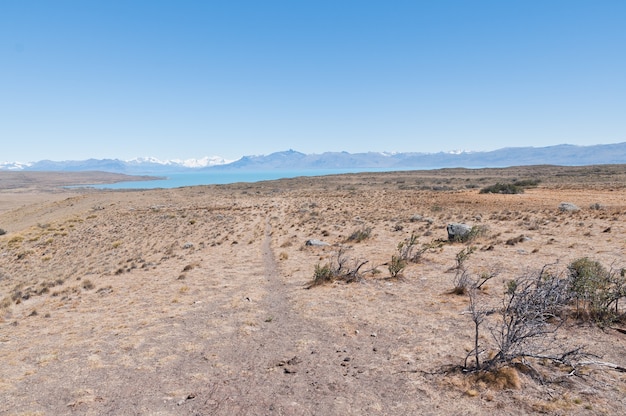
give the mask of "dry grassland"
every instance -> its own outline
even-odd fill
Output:
[[[1,187],[0,227],[8,232],[0,237],[0,415],[116,414],[193,415],[320,415],[553,414],[557,415],[620,414],[626,413],[626,373],[593,364],[577,369],[536,360],[532,362],[540,376],[511,368],[489,375],[467,375],[458,370],[473,345],[473,324],[467,314],[468,297],[451,294],[456,254],[470,244],[476,249],[464,264],[472,275],[497,270],[480,295],[488,302],[500,302],[507,280],[537,271],[547,264],[563,275],[570,261],[587,256],[617,270],[626,266],[626,165],[572,168],[542,167],[363,174],[147,191],[63,190],[39,177],[36,185]],[[626,366],[626,338],[619,323],[603,328],[571,317],[559,332],[559,341],[570,346],[584,345],[596,360]],[[420,246],[447,237],[445,227],[450,221],[482,226],[486,232],[469,243],[444,243],[425,252],[419,263],[409,263],[398,279],[390,279],[387,266],[399,243],[415,233]],[[336,282],[307,289],[316,266],[332,260],[341,246],[352,261],[368,261],[363,268],[373,270],[356,283]],[[480,187],[515,179],[541,179],[539,186],[514,195],[479,194]],[[372,233],[361,241],[347,241],[352,232],[370,228]],[[570,202],[582,208],[576,212],[559,212],[559,202]],[[479,339],[486,348],[494,346],[487,331]],[[308,239],[327,241],[328,246],[306,246]]]

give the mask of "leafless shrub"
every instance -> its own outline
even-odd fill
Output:
[[[571,299],[568,281],[553,273],[549,273],[546,266],[536,275],[520,277],[508,282],[501,307],[487,307],[480,304],[478,297],[478,291],[475,287],[468,291],[470,300],[469,313],[475,326],[474,337],[474,348],[466,355],[465,368],[469,370],[492,370],[522,362],[527,366],[532,367],[525,359],[530,358],[546,359],[558,363],[571,365],[585,355],[582,347],[568,348],[559,344],[555,336],[564,322],[564,309],[569,303]],[[496,317],[487,324],[495,347],[491,358],[481,361],[480,356],[486,349],[480,345],[480,329],[490,315]],[[473,357],[473,366],[467,363]]]
[[[475,288],[475,284],[472,280],[468,271],[464,269],[458,269],[455,275],[454,282],[454,287],[451,292],[452,294],[461,295],[466,295],[471,288]]]

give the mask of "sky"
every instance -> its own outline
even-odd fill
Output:
[[[391,152],[487,151],[505,147],[608,144],[626,141],[626,0],[496,0],[277,1],[45,0],[0,0],[0,161],[79,160],[90,158],[135,158],[186,159],[217,155],[229,159],[293,149],[305,153],[386,151]]]

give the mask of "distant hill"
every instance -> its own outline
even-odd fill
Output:
[[[198,159],[191,159],[187,161],[161,161],[149,158],[124,161],[117,159],[92,159],[81,161],[52,161],[46,160],[33,163],[0,163],[0,170],[59,171],[100,171],[130,174],[162,174],[178,172],[217,170],[308,170],[331,169],[427,169],[453,167],[475,168],[484,167],[500,167],[549,164],[553,165],[576,166],[602,164],[626,164],[626,142],[622,143],[590,146],[560,145],[544,147],[527,147],[505,148],[487,152],[391,153],[370,152],[364,153],[332,152],[317,154],[306,154],[293,150],[272,153],[268,155],[246,156],[232,163],[218,157]]]

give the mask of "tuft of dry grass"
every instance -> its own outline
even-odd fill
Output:
[[[518,371],[514,368],[505,366],[492,370],[479,372],[474,375],[476,383],[495,390],[520,389],[522,385]]]

